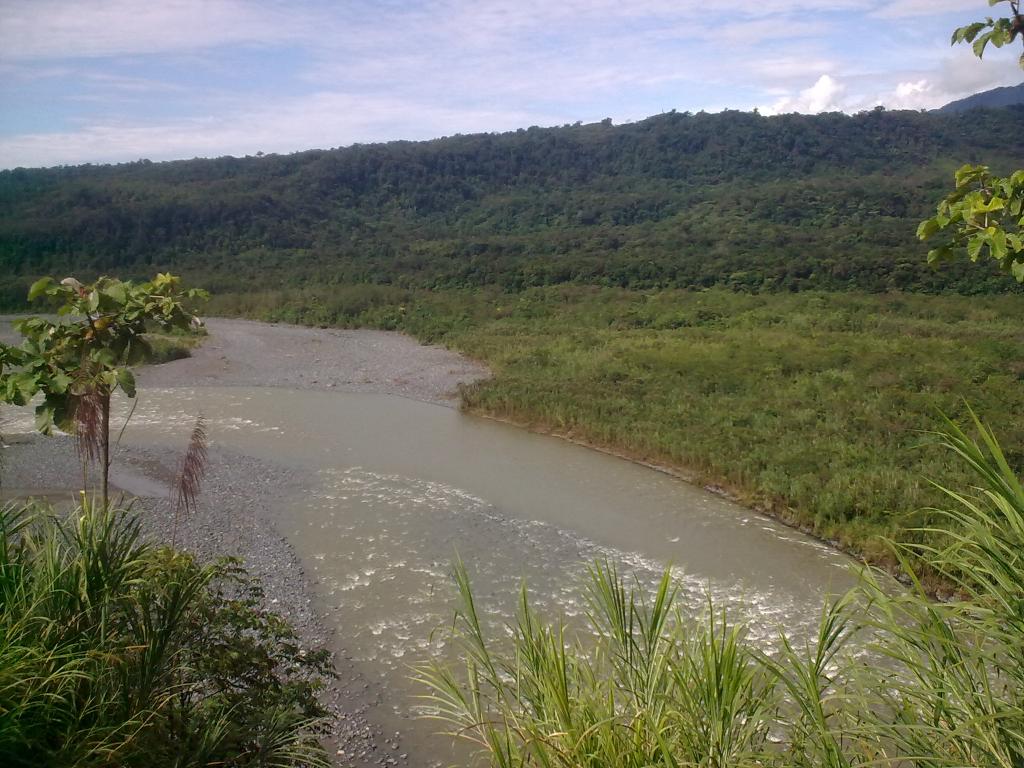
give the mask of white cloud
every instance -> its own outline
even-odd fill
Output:
[[[269,0],[0,0],[0,58],[8,60],[148,54],[195,50],[233,44],[274,44],[291,41],[322,48],[362,49],[399,36],[427,41],[441,38],[464,48],[499,46],[518,35],[544,33],[567,26],[626,34],[636,23],[657,30],[676,30],[676,35],[699,29],[749,44],[761,40],[799,37],[821,27],[823,16],[843,11],[869,11],[879,0],[833,0],[825,6],[812,0],[767,0],[739,7],[733,0],[589,0],[432,0],[422,3],[382,3],[371,0],[329,0],[325,2]]]
[[[923,16],[933,16],[963,12],[973,14],[979,17],[983,17],[989,14],[987,7],[982,5],[978,0],[890,0],[879,5],[872,14],[880,18],[905,18]]]
[[[11,60],[75,57],[95,57],[131,54],[155,54],[200,49],[235,43],[263,44],[311,38],[316,34],[316,20],[308,13],[290,13],[286,5],[235,0],[159,0],[152,2],[133,0],[30,0],[8,0],[0,4],[0,59]]]
[[[980,61],[972,55],[968,49],[960,48],[947,55],[931,70],[893,74],[896,83],[870,98],[862,97],[859,102],[848,104],[847,108],[852,111],[880,104],[892,109],[934,109],[952,101],[978,92],[1005,85],[1014,85],[1024,80],[1024,73],[1012,66],[1002,66],[990,60]]]
[[[903,109],[926,109],[935,105],[934,85],[924,78],[913,82],[902,82],[897,85],[892,98],[887,104],[890,108]]]
[[[765,106],[765,112],[857,110],[883,103],[891,107],[928,108],[981,89],[1020,80],[1018,68],[1000,65],[1003,50],[977,63],[967,50],[947,55],[949,18],[934,19],[936,13],[977,11],[978,0],[767,0],[742,5],[728,0],[441,0],[7,0],[0,0],[0,98],[26,110],[10,123],[42,126],[18,136],[0,136],[0,166],[286,151],[367,141],[600,119],[636,119],[667,109]],[[256,76],[248,84],[232,70],[249,56],[265,56],[282,68],[264,84]],[[48,132],[39,94],[60,99],[53,113],[71,115],[61,127]],[[915,17],[914,24],[895,25],[887,19]],[[154,114],[173,115],[158,124]]]
[[[788,95],[778,99],[771,105],[762,110],[767,114],[781,114],[795,112],[816,114],[822,112],[841,111],[846,87],[833,77],[827,74],[822,74],[813,85],[802,90],[797,95]]]
[[[889,109],[930,110],[977,92],[1005,85],[1014,85],[1024,80],[1024,73],[1010,62],[980,61],[968,49],[961,47],[952,50],[929,68],[868,72],[855,72],[838,66],[823,68],[809,65],[806,69],[826,72],[810,87],[770,88],[766,91],[774,99],[760,109],[768,115],[792,112],[816,113],[824,111],[839,111],[854,113],[881,105]]]

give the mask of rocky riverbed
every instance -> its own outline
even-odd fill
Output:
[[[391,394],[450,406],[458,404],[458,386],[483,379],[489,374],[485,367],[441,347],[422,345],[406,335],[386,331],[321,329],[229,319],[211,319],[206,322],[209,336],[187,359],[145,369],[140,376],[140,384],[159,387],[196,386],[262,386]]]

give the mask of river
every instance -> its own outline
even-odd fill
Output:
[[[651,583],[670,565],[681,589],[683,605],[703,611],[706,595],[750,625],[751,638],[769,647],[781,627],[796,635],[815,626],[825,595],[851,586],[850,560],[816,541],[724,499],[652,469],[566,442],[439,406],[390,395],[258,388],[213,387],[148,390],[140,400],[125,439],[133,443],[182,446],[198,412],[206,413],[211,443],[314,473],[314,486],[284,505],[279,524],[311,575],[321,608],[337,628],[337,647],[381,695],[368,717],[387,734],[399,732],[409,766],[443,765],[450,748],[434,722],[417,718],[417,690],[410,681],[411,667],[436,653],[447,654],[442,629],[452,618],[454,592],[449,576],[456,553],[466,562],[487,620],[497,632],[512,618],[519,587],[525,579],[535,603],[548,616],[582,622],[579,585],[587,564],[605,557],[627,566],[644,583]]]

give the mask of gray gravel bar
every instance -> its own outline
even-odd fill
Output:
[[[481,380],[489,375],[487,367],[440,347],[423,345],[403,334],[383,331],[323,329],[240,320],[212,318],[206,321],[209,338],[186,359],[148,368],[141,372],[140,384],[159,387],[194,386],[263,386],[393,394],[417,400],[451,406],[458,405],[458,386]]]

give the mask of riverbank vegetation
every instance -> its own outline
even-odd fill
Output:
[[[149,330],[143,335],[149,347],[148,364],[159,364],[189,357],[194,349],[202,342],[206,335],[205,329],[197,328],[196,329],[163,331],[159,329]]]
[[[805,293],[752,295],[724,290],[640,292],[569,285],[519,292],[416,292],[368,286],[343,290],[214,296],[213,311],[318,325],[371,326],[405,331],[428,343],[441,343],[488,363],[495,376],[463,391],[467,409],[569,436],[643,460],[678,468],[699,481],[723,486],[743,499],[877,561],[892,561],[879,536],[915,540],[923,508],[941,500],[929,480],[965,487],[969,476],[928,445],[939,412],[962,418],[966,397],[980,413],[997,414],[1013,466],[1021,466],[1024,441],[1024,340],[1019,325],[1024,297],[1013,295],[978,298],[900,294]]]
[[[0,751],[4,766],[149,766],[158,765],[289,766],[327,764],[317,741],[326,721],[316,696],[331,668],[326,651],[304,652],[289,625],[263,607],[259,587],[231,560],[203,566],[185,553],[143,542],[136,514],[87,504],[76,510],[57,513],[45,507],[9,505],[0,510]]]
[[[461,671],[437,663],[420,668],[426,708],[453,736],[474,743],[493,765],[502,768],[609,766],[631,768],[701,766],[841,768],[912,765],[933,768],[1013,768],[1024,761],[1024,602],[1024,490],[991,433],[978,423],[979,442],[950,424],[941,441],[969,471],[973,490],[946,490],[948,509],[937,513],[946,524],[934,546],[894,546],[895,554],[921,559],[958,586],[961,600],[933,603],[916,582],[910,593],[892,592],[866,571],[858,588],[825,607],[817,635],[804,644],[780,630],[779,652],[766,654],[709,601],[703,622],[688,622],[675,610],[676,591],[669,572],[652,591],[598,562],[586,586],[587,622],[581,627],[550,621],[531,606],[525,586],[511,638],[485,636],[468,574],[460,565],[455,574],[461,600],[452,635],[466,661]]]

